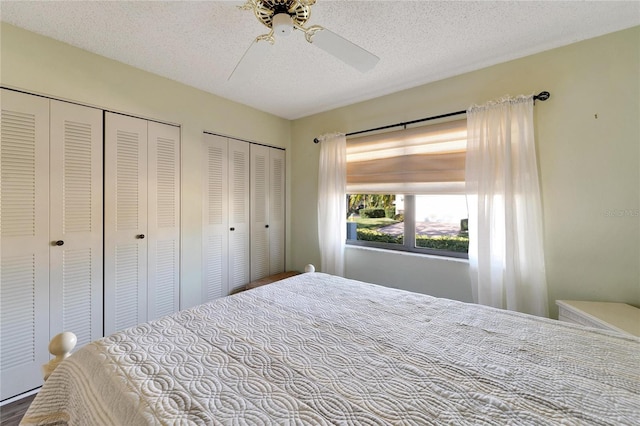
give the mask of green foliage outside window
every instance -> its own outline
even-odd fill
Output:
[[[418,247],[456,252],[467,253],[469,242],[468,237],[456,236],[434,236],[418,235],[416,238],[416,246]],[[395,236],[381,233],[372,229],[365,229],[357,228],[358,240],[396,244],[403,244],[404,240],[403,235]]]
[[[381,208],[364,208],[359,210],[360,217],[365,218],[384,218],[386,214],[385,209]]]

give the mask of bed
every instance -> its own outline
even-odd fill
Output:
[[[131,425],[146,424],[305,424],[312,425],[347,424],[385,425],[396,424],[428,425],[433,424],[622,425],[640,424],[640,339],[527,315],[418,294],[318,273],[307,273],[208,303],[111,335],[83,347],[56,367],[24,417],[23,424]]]

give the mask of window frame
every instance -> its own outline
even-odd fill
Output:
[[[345,244],[349,246],[371,247],[380,249],[428,255],[451,258],[464,259],[468,259],[468,253],[458,252],[420,247],[416,247],[416,233],[415,194],[403,194],[404,198],[404,229],[403,244],[397,244],[360,240],[346,239]]]

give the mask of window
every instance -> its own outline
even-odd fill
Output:
[[[347,145],[347,243],[351,244],[456,257],[467,257],[468,246],[467,207],[464,192],[464,162],[466,147],[466,119],[358,138],[348,139]]]

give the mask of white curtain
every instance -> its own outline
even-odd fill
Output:
[[[327,273],[344,277],[344,249],[346,236],[346,138],[344,134],[335,133],[324,135],[318,138],[320,142],[320,152],[318,184],[318,234],[321,256],[321,271]]]
[[[543,246],[542,212],[534,136],[532,96],[521,96],[516,98],[506,98],[480,106],[471,106],[467,112],[468,136],[465,179],[469,208],[469,259],[471,279],[475,301],[481,304],[548,317],[548,301]]]

